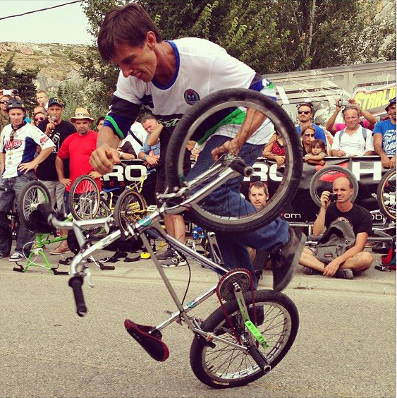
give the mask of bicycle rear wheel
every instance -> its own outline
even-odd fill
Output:
[[[95,218],[99,210],[100,202],[100,193],[97,185],[94,179],[87,175],[84,175],[77,178],[72,185],[69,194],[69,205],[71,213],[74,219],[81,220],[90,219]]]
[[[147,211],[147,205],[146,201],[143,196],[139,193],[135,191],[131,190],[127,188],[120,196],[117,201],[115,207],[114,212],[114,216],[115,224],[124,232],[128,231],[127,227],[129,224],[133,224],[146,215]]]
[[[396,221],[396,170],[392,169],[385,173],[381,179],[378,185],[377,192],[377,198],[379,207],[381,212],[391,221]]]
[[[191,346],[190,355],[190,361],[193,372],[201,382],[215,388],[226,388],[243,386],[265,375],[251,356],[235,347],[219,341],[213,340],[215,346],[211,347],[201,336],[196,335]],[[258,328],[268,343],[268,348],[264,349],[259,345],[259,349],[273,369],[284,357],[294,342],[299,326],[299,315],[295,304],[284,294],[265,290],[255,291],[255,301],[253,301],[251,292],[245,293],[246,304],[248,309],[264,306],[264,322]],[[238,324],[242,325],[241,315],[236,300],[226,304],[223,308],[219,308],[206,319],[201,326],[203,330],[213,333],[230,342],[237,343],[235,331],[230,328],[225,316],[225,311],[227,312],[234,325]],[[243,326],[237,330],[239,334],[250,333]]]
[[[258,157],[260,162],[254,168],[256,176],[246,178],[244,184],[248,185],[251,180],[258,179],[268,181],[268,175],[272,174],[272,183],[275,187],[274,191],[263,209],[256,211],[246,199],[240,195],[242,177],[230,177],[223,181],[223,185],[200,201],[191,204],[189,214],[196,223],[210,230],[232,232],[254,230],[278,217],[288,201],[294,198],[302,172],[302,151],[298,136],[291,120],[282,108],[273,101],[256,91],[245,89],[229,89],[219,91],[206,97],[186,112],[174,130],[169,143],[166,156],[167,179],[169,192],[176,192],[182,187],[191,185],[193,181],[188,182],[196,173],[218,169],[205,181],[201,181],[199,187],[205,186],[229,167],[219,162],[210,162],[202,167],[205,156],[200,154],[197,162],[190,174],[184,172],[184,159],[186,144],[191,140],[196,141],[204,150],[207,144],[209,149],[218,135],[227,136],[231,139],[235,136],[246,119],[247,109],[253,109],[263,114],[268,118],[252,136],[250,142],[255,145],[245,145],[239,153],[248,165],[256,164]],[[285,155],[285,163],[282,169],[274,165],[269,172],[263,172],[267,167],[261,159],[262,153],[270,127],[269,120],[284,141]],[[187,191],[186,197],[190,197],[197,187]],[[205,169],[197,172],[199,168]]]
[[[46,186],[42,183],[38,181],[30,181],[22,190],[19,198],[18,205],[18,212],[20,221],[31,231],[36,231],[36,226],[30,219],[30,215],[35,209],[36,211],[38,205],[45,203],[51,204],[51,200],[49,192]]]

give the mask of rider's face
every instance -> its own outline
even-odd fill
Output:
[[[123,74],[124,77],[133,76],[145,82],[150,82],[153,78],[155,74],[157,66],[157,57],[154,50],[156,42],[155,36],[153,32],[148,32],[146,39],[142,46],[134,47],[122,42],[117,44],[115,54],[111,61],[114,64],[118,65]]]

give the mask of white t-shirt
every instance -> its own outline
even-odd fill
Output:
[[[0,151],[5,154],[5,169],[1,178],[9,178],[18,176],[22,174],[18,169],[19,164],[29,162],[34,159],[37,149],[37,144],[43,149],[51,148],[55,146],[51,139],[37,127],[31,124],[26,124],[19,129],[15,131],[13,140],[10,140],[10,138],[12,131],[11,123],[3,128],[1,135],[0,147]]]
[[[114,95],[135,104],[143,104],[149,107],[151,111],[165,127],[173,127],[190,107],[201,99],[218,90],[228,88],[249,88],[256,74],[253,69],[228,54],[225,49],[207,40],[196,38],[184,38],[167,42],[172,46],[176,59],[176,72],[174,77],[168,85],[164,86],[155,81],[145,82],[132,76],[124,77],[120,71],[117,86]],[[265,143],[264,129],[260,129],[250,138],[249,143]],[[262,89],[258,90],[268,95],[275,97],[273,86],[267,80],[263,78]],[[227,129],[221,129],[215,134],[227,135]],[[258,135],[259,131],[263,133],[260,139]]]
[[[345,152],[347,156],[363,156],[365,152],[374,150],[373,142],[372,131],[371,131],[360,126],[353,134],[349,134],[344,130],[339,131],[335,134],[332,146],[332,150],[341,150]],[[366,130],[366,139],[364,139],[363,130]],[[341,137],[342,131],[343,133]]]

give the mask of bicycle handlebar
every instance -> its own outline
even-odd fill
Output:
[[[70,278],[68,283],[71,288],[72,288],[75,301],[77,315],[81,317],[85,316],[87,312],[87,308],[85,302],[82,287],[84,280],[82,276],[77,275]]]

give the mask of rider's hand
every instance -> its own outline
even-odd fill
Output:
[[[330,193],[329,191],[323,191],[320,197],[321,207],[325,209],[327,209],[330,203],[329,197]]]
[[[90,163],[96,171],[103,175],[112,171],[115,163],[120,163],[120,158],[116,148],[112,148],[107,144],[103,144],[94,151],[91,155],[90,159]]]
[[[228,153],[237,156],[242,146],[242,144],[240,140],[236,137],[231,140],[226,142],[222,145],[218,147],[213,149],[211,153],[214,160],[218,160],[223,154]]]

